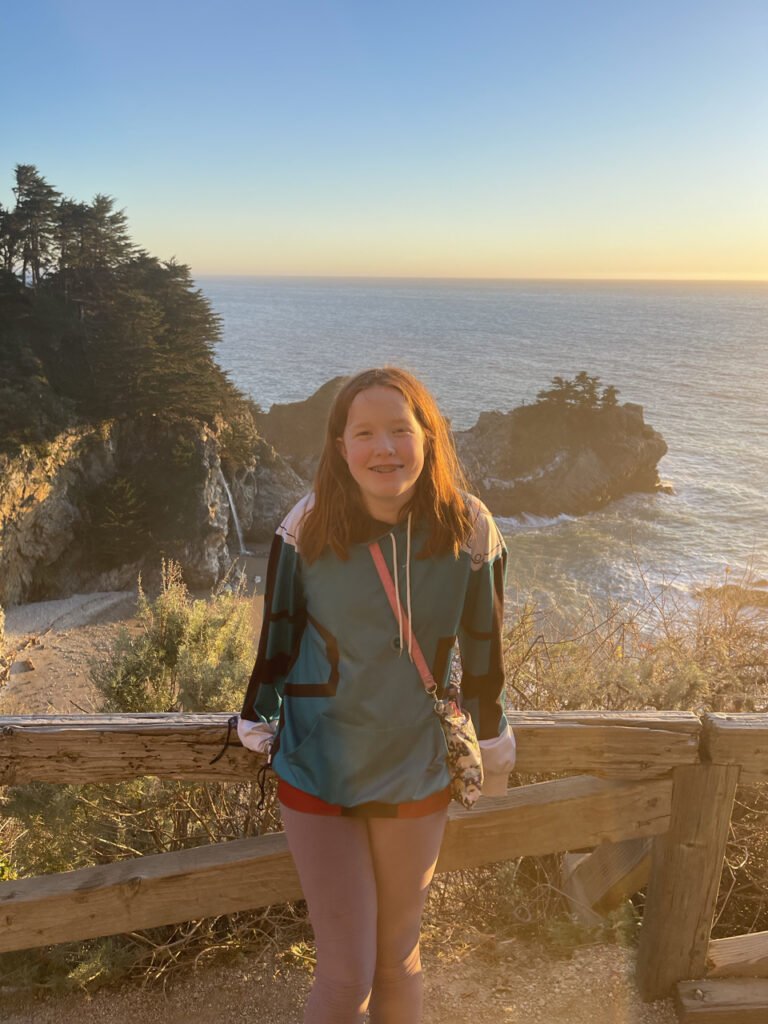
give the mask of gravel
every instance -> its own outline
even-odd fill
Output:
[[[423,1024],[568,1024],[677,1024],[672,1000],[642,1003],[633,981],[635,953],[623,947],[608,945],[578,947],[569,959],[556,958],[544,950],[509,940],[497,943],[491,940],[475,951],[433,953],[425,961],[426,992]],[[97,992],[94,996],[75,995],[37,999],[0,990],[3,1007],[0,1011],[1,1024],[155,1024],[160,1019],[166,1024],[221,1024],[222,1020],[233,1024],[300,1024],[311,977],[308,970],[284,964],[279,955],[269,962],[245,959],[237,966],[202,968],[178,977],[166,987],[142,988],[137,985]]]

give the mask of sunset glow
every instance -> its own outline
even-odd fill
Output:
[[[65,194],[85,201],[104,191],[126,209],[135,241],[164,259],[174,256],[199,274],[768,280],[768,137],[763,130],[768,90],[764,56],[768,9],[756,0],[650,3],[641,7],[594,2],[578,5],[548,0],[533,7],[500,2],[367,5],[343,0],[321,5],[302,0],[279,6],[235,0],[213,9],[207,2],[103,5],[94,0],[43,0],[30,9],[11,5],[4,14],[4,35],[36,39],[35,75],[30,75],[27,47],[10,46],[5,67],[7,79],[24,83],[24,102],[6,104],[0,201],[8,206],[14,163],[31,163]]]

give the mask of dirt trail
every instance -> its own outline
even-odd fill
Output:
[[[579,947],[568,960],[557,959],[513,941],[497,945],[491,940],[480,949],[457,957],[430,956],[424,961],[426,978],[424,1024],[562,1024],[675,1024],[677,1019],[670,999],[644,1005],[633,984],[634,954],[621,947],[610,945]],[[129,987],[98,992],[94,997],[79,995],[38,1000],[6,993],[0,1015],[1,1024],[154,1024],[161,1019],[165,1024],[239,1024],[301,1024],[302,1008],[312,978],[307,969],[255,960],[235,966],[202,969],[177,979],[164,990]]]

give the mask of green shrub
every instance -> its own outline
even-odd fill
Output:
[[[140,631],[136,636],[125,629],[121,631],[111,654],[106,660],[93,666],[92,677],[104,699],[100,710],[107,712],[210,712],[232,710],[241,702],[253,661],[253,645],[250,603],[238,589],[222,588],[207,600],[192,600],[184,584],[177,563],[163,562],[161,594],[150,601],[140,588],[137,612]]]
[[[36,783],[6,789],[1,805],[9,840],[5,858],[0,845],[0,875],[30,877],[240,838],[280,828],[273,782],[268,785],[263,810],[257,810],[259,792],[254,782],[201,783],[150,778],[115,783],[73,786]],[[250,600],[236,587],[223,587],[207,601],[190,598],[176,563],[163,563],[161,593],[150,599],[141,589],[137,610],[138,629],[121,631],[109,658],[92,666],[92,677],[103,700],[98,711],[127,713],[169,711],[207,712],[235,710],[241,702],[253,660]],[[128,976],[156,977],[206,956],[261,946],[279,930],[292,937],[304,935],[303,914],[289,906],[248,912],[14,954],[0,955],[0,971],[10,984],[65,990],[74,987],[94,988]]]

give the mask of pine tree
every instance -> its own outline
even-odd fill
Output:
[[[55,248],[56,218],[60,194],[39,174],[34,166],[18,164],[15,169],[15,184],[13,191],[16,197],[14,216],[20,241],[22,266],[21,279],[26,285],[28,272],[31,276],[31,284],[36,288],[47,273],[55,267]]]
[[[0,268],[11,275],[14,271],[21,247],[21,237],[18,216],[14,210],[5,209],[0,203]]]
[[[575,378],[574,383],[578,392],[578,404],[591,408],[598,406],[598,390],[600,382],[599,377],[595,376],[591,376],[585,371],[580,371]]]

